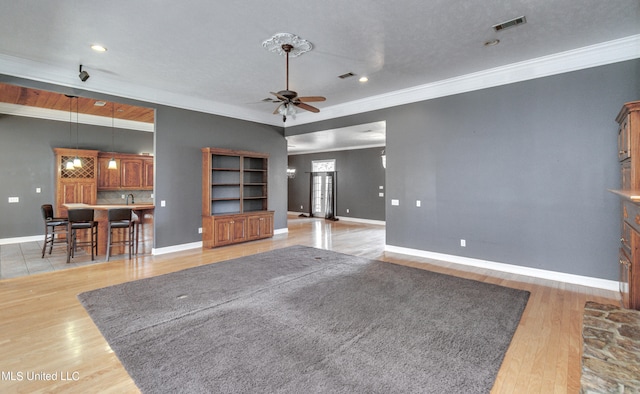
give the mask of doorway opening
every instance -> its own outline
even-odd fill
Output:
[[[335,159],[329,159],[325,160],[313,160],[312,165],[310,190],[311,204],[311,211],[310,213],[312,217],[323,217],[334,220],[335,219],[336,187],[336,182]]]

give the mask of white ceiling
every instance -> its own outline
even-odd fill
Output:
[[[2,0],[0,27],[0,73],[15,76],[276,125],[283,125],[280,117],[272,114],[276,104],[261,101],[272,91],[285,89],[285,58],[262,48],[262,42],[280,32],[292,33],[312,43],[313,50],[290,60],[290,87],[302,96],[317,95],[328,97],[326,102],[312,103],[322,111],[318,114],[302,113],[284,125],[289,126],[524,79],[640,57],[640,1],[636,0],[416,0],[386,1],[354,0],[279,1],[267,0],[222,1],[218,0],[158,1]],[[528,23],[496,33],[492,25],[524,15]],[[78,77],[79,63],[92,76],[84,83]],[[108,47],[107,53],[96,53],[89,48],[94,42]],[[500,39],[498,46],[484,47],[485,40]],[[342,80],[337,76],[352,71],[357,77]],[[368,76],[368,83],[358,83],[359,76]]]

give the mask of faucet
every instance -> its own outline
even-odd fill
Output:
[[[129,203],[129,197],[131,197],[131,203],[134,204],[135,204],[134,197],[135,196],[131,193],[127,195],[126,200],[126,205],[130,204]]]

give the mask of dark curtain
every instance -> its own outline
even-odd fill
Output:
[[[325,211],[325,218],[332,220],[338,220],[335,215],[336,207],[336,191],[337,172],[328,172],[326,174],[328,186],[327,191],[327,195],[325,201],[326,208]]]

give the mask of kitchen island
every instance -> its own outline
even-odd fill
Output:
[[[63,205],[67,210],[78,209],[94,209],[94,220],[98,222],[98,255],[106,255],[108,235],[108,213],[109,209],[128,208],[133,209],[134,217],[137,221],[136,226],[136,232],[139,233],[144,227],[145,215],[153,214],[155,207],[153,204],[146,203],[138,204],[92,204],[71,203]],[[113,247],[111,255],[115,255],[124,253],[124,247],[120,245]],[[115,240],[119,240],[121,236],[114,233]]]

